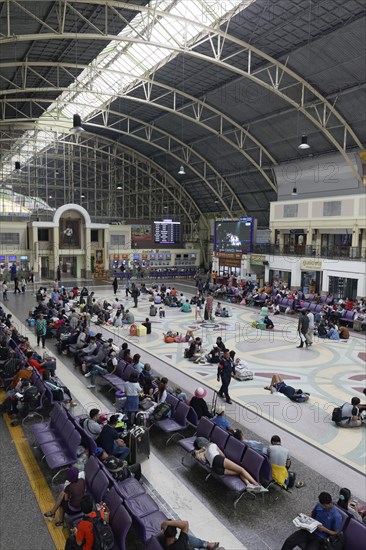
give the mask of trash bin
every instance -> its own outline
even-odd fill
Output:
[[[355,320],[353,323],[353,330],[359,332],[363,331],[362,330],[362,321],[360,320]]]
[[[122,391],[120,390],[115,392],[115,410],[118,412],[122,412],[124,409],[126,398],[125,393]]]

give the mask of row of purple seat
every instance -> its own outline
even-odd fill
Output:
[[[224,453],[227,458],[238,464],[247,470],[257,482],[264,478],[269,484],[272,480],[271,467],[268,458],[249,447],[244,443],[238,440],[232,435],[215,424],[211,420],[206,417],[202,417],[198,422],[196,434],[188,438],[178,441],[178,443],[187,453],[182,459],[183,465],[185,457],[188,454],[194,457],[194,442],[197,437],[204,437],[217,445]],[[234,509],[240,500],[246,493],[246,486],[239,476],[222,476],[214,473],[208,464],[195,459],[195,462],[205,469],[209,474],[206,479],[211,476],[217,479],[224,484],[227,489],[240,494],[234,502]]]
[[[96,502],[104,501],[109,508],[111,516],[110,523],[116,539],[118,543],[118,549],[125,550],[125,543],[126,537],[132,523],[139,538],[145,543],[153,536],[157,534],[161,531],[160,524],[168,518],[160,511],[158,506],[154,500],[146,493],[144,487],[135,478],[131,477],[121,481],[117,481],[96,457],[90,456],[86,465],[85,472],[85,476],[88,492],[90,492]],[[118,516],[118,522],[115,520]],[[123,518],[120,517],[122,512]]]
[[[111,388],[117,390],[124,391],[125,386],[125,382],[129,380],[132,373],[135,372],[139,373],[133,366],[129,364],[122,360],[120,360],[117,365],[115,370],[113,374],[108,374],[100,375],[102,379],[110,384]]]

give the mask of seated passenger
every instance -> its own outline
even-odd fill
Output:
[[[176,397],[178,399],[185,402],[187,401],[187,394],[183,392],[181,388],[177,387],[175,387],[172,393],[172,395]]]
[[[278,435],[274,435],[271,439],[271,445],[268,447],[267,452],[271,465],[273,479],[280,485],[284,487],[288,486],[289,475],[288,471],[291,465],[290,455],[288,450],[282,446],[280,437]]]
[[[151,322],[148,317],[144,320],[146,321],[141,324],[146,327],[147,333],[146,331],[147,336],[149,334],[151,334]]]
[[[305,401],[309,399],[310,394],[304,392],[300,389],[296,389],[293,387],[288,385],[284,382],[283,377],[279,374],[273,374],[271,382],[269,386],[264,387],[264,389],[271,391],[272,394],[276,391],[285,395],[290,399],[294,401]]]
[[[326,338],[331,339],[329,340],[339,341],[340,337],[340,336],[337,329],[336,329],[334,325],[330,324],[329,327],[329,329],[326,335]]]
[[[56,512],[60,507],[60,519],[55,524],[56,527],[64,527],[64,514],[75,515],[80,512],[80,508],[81,500],[86,491],[86,485],[84,472],[79,473],[78,469],[74,467],[70,467],[67,472],[67,480],[63,489],[58,496],[54,505],[50,511],[44,513],[44,515],[47,519],[54,520]]]
[[[362,425],[362,421],[360,417],[360,411],[358,407],[360,403],[360,399],[358,397],[354,397],[351,399],[351,403],[345,403],[342,407],[342,420],[336,424],[342,427],[349,428],[359,427]]]
[[[207,395],[207,391],[201,387],[197,387],[195,391],[194,396],[191,398],[190,405],[195,411],[197,416],[199,420],[203,415],[211,419],[213,415],[209,412],[207,404],[204,399]]]
[[[221,316],[222,312],[222,307],[220,302],[217,302],[216,308],[215,311],[215,316]]]
[[[341,488],[337,503],[338,507],[344,510],[358,521],[362,521],[362,517],[359,512],[363,513],[362,512],[363,508],[362,504],[358,503],[352,506],[351,500],[351,491],[347,488]]]
[[[214,423],[220,427],[225,430],[227,430],[230,428],[230,424],[228,420],[224,417],[225,410],[225,406],[223,405],[218,405],[216,408],[216,413],[212,419],[213,423]]]
[[[220,349],[216,344],[211,351],[210,352],[210,353],[205,356],[206,359],[209,363],[216,364],[220,362],[220,359],[221,353]]]
[[[157,314],[157,309],[155,305],[156,304],[151,304],[149,312],[150,317],[151,316],[156,316]]]
[[[127,309],[125,312],[122,322],[124,324],[130,324],[130,325],[134,323],[135,321],[134,314]]]

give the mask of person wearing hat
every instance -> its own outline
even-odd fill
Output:
[[[108,454],[112,454],[124,460],[129,456],[130,450],[126,445],[124,441],[120,436],[119,432],[115,428],[118,421],[118,415],[112,415],[109,419],[107,423],[103,427],[101,432],[97,439],[98,446],[103,448]]]
[[[95,455],[104,465],[117,481],[122,481],[128,477],[132,474],[139,482],[141,478],[141,465],[137,463],[127,466],[126,461],[119,459],[119,458],[107,453],[103,448],[97,447],[95,451]],[[129,470],[126,473],[126,467]]]
[[[166,520],[160,525],[164,533],[164,547],[168,550],[169,548],[173,549],[186,550],[193,548],[199,550],[203,549],[214,550],[219,549],[221,543],[217,542],[208,542],[193,536],[189,534],[189,525],[188,521],[176,520]],[[177,529],[181,530],[179,536],[177,539]]]
[[[195,411],[197,416],[199,420],[203,415],[211,419],[213,415],[209,412],[207,404],[204,399],[207,395],[207,391],[201,387],[197,387],[195,391],[194,396],[191,398],[190,405]]]
[[[223,429],[226,430],[230,429],[230,424],[228,420],[224,417],[225,410],[225,406],[221,404],[216,407],[216,413],[212,420],[213,422],[214,423]]]
[[[58,496],[54,505],[50,511],[44,513],[44,516],[48,519],[53,520],[58,509],[61,508],[60,516],[60,520],[54,524],[58,527],[64,527],[64,514],[74,515],[80,513],[80,508],[81,500],[86,491],[86,483],[83,475],[79,477],[79,470],[74,467],[70,467],[67,472],[65,486]]]

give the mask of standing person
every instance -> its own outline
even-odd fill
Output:
[[[8,291],[8,287],[6,281],[4,280],[2,284],[3,302],[8,301],[8,297],[7,295]]]
[[[315,328],[314,314],[310,311],[307,314],[307,315],[309,322],[309,326],[306,335],[307,341],[309,346],[311,346],[313,343],[314,328]]]
[[[299,319],[298,326],[298,332],[300,336],[300,344],[297,348],[303,348],[305,342],[307,348],[309,344],[308,341],[307,337],[307,333],[309,328],[309,319],[306,314],[306,310],[302,310],[301,315]]]
[[[13,282],[16,276],[17,270],[16,265],[17,264],[13,263],[10,270],[11,275],[11,279]]]
[[[112,284],[114,293],[114,295],[116,295],[118,290],[118,280],[116,276],[115,276]]]
[[[225,397],[227,403],[232,404],[229,394],[229,387],[231,380],[232,375],[235,374],[235,367],[230,357],[230,353],[228,349],[225,349],[223,356],[220,361],[217,372],[217,380],[219,383],[221,379],[221,386],[218,394],[221,398]]]
[[[30,269],[29,276],[29,283],[30,281],[33,285],[34,281],[34,274],[33,265]]]
[[[135,416],[139,409],[139,397],[142,393],[142,389],[138,381],[139,379],[139,372],[132,372],[130,376],[129,381],[125,383],[125,388],[126,402],[124,408],[124,412],[126,412],[128,416],[128,426],[131,427],[134,422]]]
[[[212,321],[213,303],[214,299],[212,294],[209,291],[207,298],[206,297],[205,310],[205,319]]]
[[[135,283],[133,283],[130,292],[132,297],[134,301],[134,306],[132,307],[137,308],[138,306],[138,298],[140,294],[140,293]]]
[[[40,344],[41,339],[42,340],[42,344],[43,350],[45,347],[45,343],[47,328],[47,323],[42,314],[38,316],[35,327],[36,328],[37,346],[41,345]]]
[[[195,318],[196,322],[199,316],[201,322],[204,322],[204,320],[201,313],[203,301],[202,297],[199,295],[198,295],[195,306]]]
[[[16,294],[16,292],[22,293],[21,292],[21,291],[19,287],[19,279],[15,276],[13,280],[14,282],[14,294]]]
[[[56,275],[57,273],[57,281],[61,281],[61,272],[60,265],[58,265]]]
[[[25,293],[26,287],[26,280],[24,276],[23,276],[21,280],[21,289],[22,293]]]
[[[126,298],[128,298],[130,293],[131,293],[130,290],[131,283],[127,273],[126,285],[125,288]]]
[[[291,550],[299,546],[300,546],[309,550],[321,550],[321,549],[325,540],[328,536],[337,535],[341,529],[342,525],[342,515],[335,505],[333,504],[331,495],[326,492],[321,492],[318,498],[318,502],[311,513],[312,518],[320,522],[321,525],[312,533],[304,529],[300,529],[288,537],[280,550]]]

